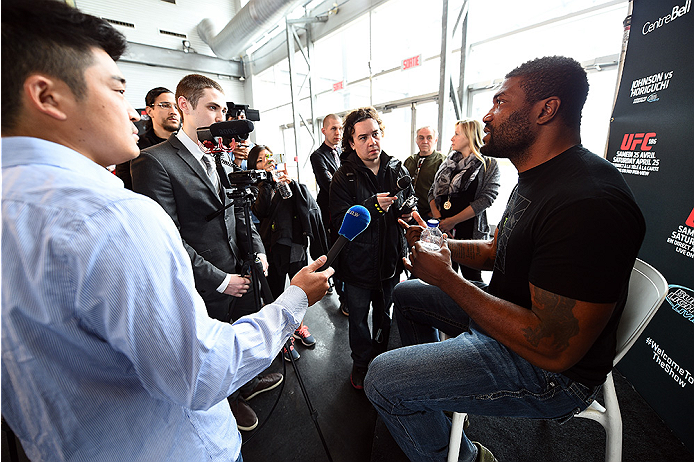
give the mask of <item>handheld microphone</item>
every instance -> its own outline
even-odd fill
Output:
[[[409,176],[402,176],[397,180],[395,189],[390,192],[389,191],[389,196],[394,196],[401,191],[407,188],[411,185],[411,177]]]
[[[218,122],[213,124],[208,127],[202,127],[197,129],[197,133],[199,141],[204,141],[209,140],[213,141],[215,137],[236,138],[246,139],[249,133],[254,130],[254,125],[252,121],[245,119],[235,120]]]
[[[331,265],[346,243],[351,241],[368,227],[371,219],[369,212],[364,206],[358,205],[351,206],[345,215],[341,226],[338,232],[339,236],[327,254],[327,262],[316,271],[324,271]]]

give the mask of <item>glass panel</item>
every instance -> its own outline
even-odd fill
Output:
[[[508,72],[523,62],[542,56],[560,55],[572,57],[580,62],[619,53],[623,35],[623,21],[627,13],[627,3],[599,12],[552,24],[544,27],[533,29],[489,42],[482,43],[471,48],[466,65],[466,78],[468,82],[478,82],[502,77]],[[587,31],[600,31],[600,33],[593,33]],[[496,29],[502,32],[509,29]]]
[[[522,2],[517,2],[506,0],[471,0],[469,16],[476,19],[468,22],[468,33],[469,43],[480,41],[511,31],[537,24],[550,19],[555,18],[610,2],[612,0],[563,0],[559,2],[555,0],[526,0]],[[603,31],[596,26],[591,26],[580,35],[582,41],[588,35],[585,31]],[[623,5],[625,12],[627,5],[626,0]],[[554,40],[557,36],[549,36]]]
[[[380,112],[381,118],[385,126],[384,135],[381,144],[381,148],[389,155],[403,161],[410,155],[411,109],[408,105],[408,107],[398,108],[388,112]]]

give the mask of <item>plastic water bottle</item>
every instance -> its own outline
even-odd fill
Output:
[[[420,241],[425,248],[429,250],[435,251],[440,249],[442,243],[443,235],[441,231],[438,226],[439,221],[435,219],[431,219],[427,221],[427,226],[422,232],[420,236]]]
[[[279,182],[279,177],[281,172],[277,170],[273,170],[273,177],[277,184],[277,188],[283,200],[292,197],[292,192],[288,184],[283,182]]]

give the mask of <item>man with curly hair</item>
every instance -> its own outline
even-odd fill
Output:
[[[399,209],[408,191],[395,193],[397,181],[402,177],[410,176],[399,160],[386,154],[380,147],[384,126],[374,107],[356,109],[348,114],[344,122],[344,128],[342,164],[333,177],[330,189],[330,211],[333,228],[339,229],[347,210],[353,205],[360,204],[366,207],[371,216],[371,222],[365,230],[346,245],[340,254],[336,265],[336,277],[344,283],[344,293],[349,312],[349,337],[353,365],[350,381],[354,388],[363,390],[363,380],[371,360],[387,348],[391,323],[390,312],[393,288],[398,281],[402,268],[401,258],[404,254],[405,246],[404,234],[397,221],[402,215]],[[368,319],[371,304],[373,304],[373,331],[369,330]]]

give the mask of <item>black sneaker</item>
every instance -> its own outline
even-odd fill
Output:
[[[294,346],[294,338],[293,336],[289,338],[290,347],[288,352],[286,345],[283,347],[282,351],[283,357],[285,360],[290,362],[293,357],[294,361],[297,361],[300,357],[300,355]]]
[[[362,390],[364,385],[364,381],[366,374],[368,370],[366,367],[360,367],[355,364],[352,369],[352,373],[350,375],[350,380],[351,384],[354,388],[358,390]]]
[[[309,331],[307,326],[303,325],[293,333],[293,339],[300,340],[303,345],[307,347],[311,347],[315,345],[316,341],[315,339]]]

